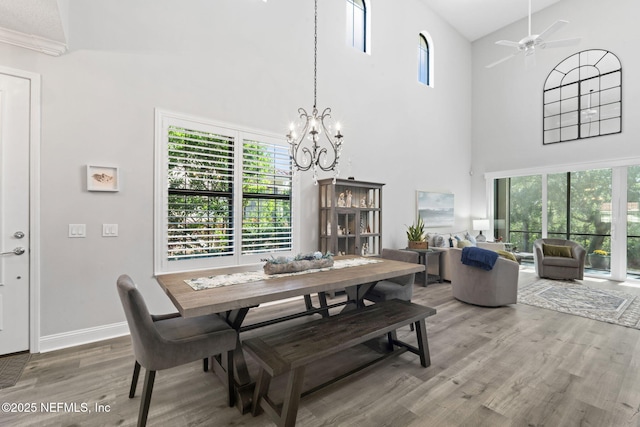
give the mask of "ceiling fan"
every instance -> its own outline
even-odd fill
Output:
[[[575,45],[579,43],[581,38],[575,38],[547,41],[548,37],[557,31],[569,22],[565,20],[559,20],[555,22],[539,34],[531,34],[531,0],[529,0],[528,21],[528,35],[517,42],[505,40],[499,40],[494,44],[510,47],[515,47],[518,51],[486,66],[486,68],[491,68],[516,56],[523,52],[525,56],[525,63],[527,67],[535,64],[535,53],[536,49],[563,47]]]

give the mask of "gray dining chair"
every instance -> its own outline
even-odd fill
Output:
[[[156,371],[170,368],[224,353],[228,353],[227,378],[229,406],[234,406],[233,352],[238,340],[237,332],[217,315],[208,315],[190,318],[181,317],[178,313],[158,316],[150,315],[143,298],[132,279],[126,275],[121,275],[117,281],[117,287],[129,327],[135,359],[134,369],[129,398],[134,397],[141,365],[146,369],[145,379],[137,426],[145,426],[147,419]]]
[[[407,301],[411,300],[413,293],[413,286],[415,279],[415,274],[411,274],[376,282],[375,286],[366,293],[364,299],[374,302],[380,302],[392,299],[398,299]],[[383,248],[380,258],[413,263],[418,263],[418,253],[412,251]]]

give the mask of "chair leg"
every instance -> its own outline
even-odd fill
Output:
[[[134,369],[131,386],[130,389],[129,398],[133,398],[135,395],[135,393],[139,376],[140,370],[140,365],[136,360],[135,362]]]
[[[229,401],[229,406],[232,407],[235,405],[235,400],[236,396],[235,389],[234,366],[233,360],[234,356],[234,350],[232,350],[227,353],[227,374]]]
[[[143,394],[140,406],[138,421],[138,427],[145,427],[148,415],[153,387],[156,371],[147,370],[145,376],[145,381],[143,390]]]

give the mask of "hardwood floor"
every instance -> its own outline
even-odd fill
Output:
[[[449,283],[415,286],[413,301],[436,308],[439,313],[427,319],[432,366],[422,369],[417,357],[408,353],[387,360],[303,399],[298,415],[298,426],[615,426],[640,425],[640,331],[521,304],[493,309],[471,306],[452,299]],[[0,426],[135,426],[142,387],[141,378],[136,399],[127,398],[134,361],[128,336],[54,352],[34,355],[17,385],[0,391],[0,401],[18,405],[35,403],[35,413],[0,413]],[[265,414],[255,418],[226,406],[225,388],[214,375],[202,372],[201,362],[158,372],[149,415],[149,426],[273,426]],[[306,388],[326,376],[335,374],[336,367],[360,363],[375,354],[369,347],[361,346],[308,371]],[[266,318],[275,311],[286,313],[303,306],[302,299],[257,309],[250,313],[251,321]],[[520,287],[535,280],[534,273],[530,270],[520,272]],[[415,343],[415,335],[406,327],[397,332],[402,340]],[[593,284],[608,288],[620,287],[616,282],[586,280]],[[640,288],[624,287],[625,292],[640,295]],[[252,375],[256,368],[248,355]],[[259,329],[242,335],[260,334]],[[48,413],[40,404],[50,407]]]

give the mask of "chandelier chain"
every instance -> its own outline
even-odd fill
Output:
[[[314,103],[313,105],[316,109],[317,101],[317,42],[318,36],[317,38],[318,16],[318,0],[315,0],[314,19]]]

